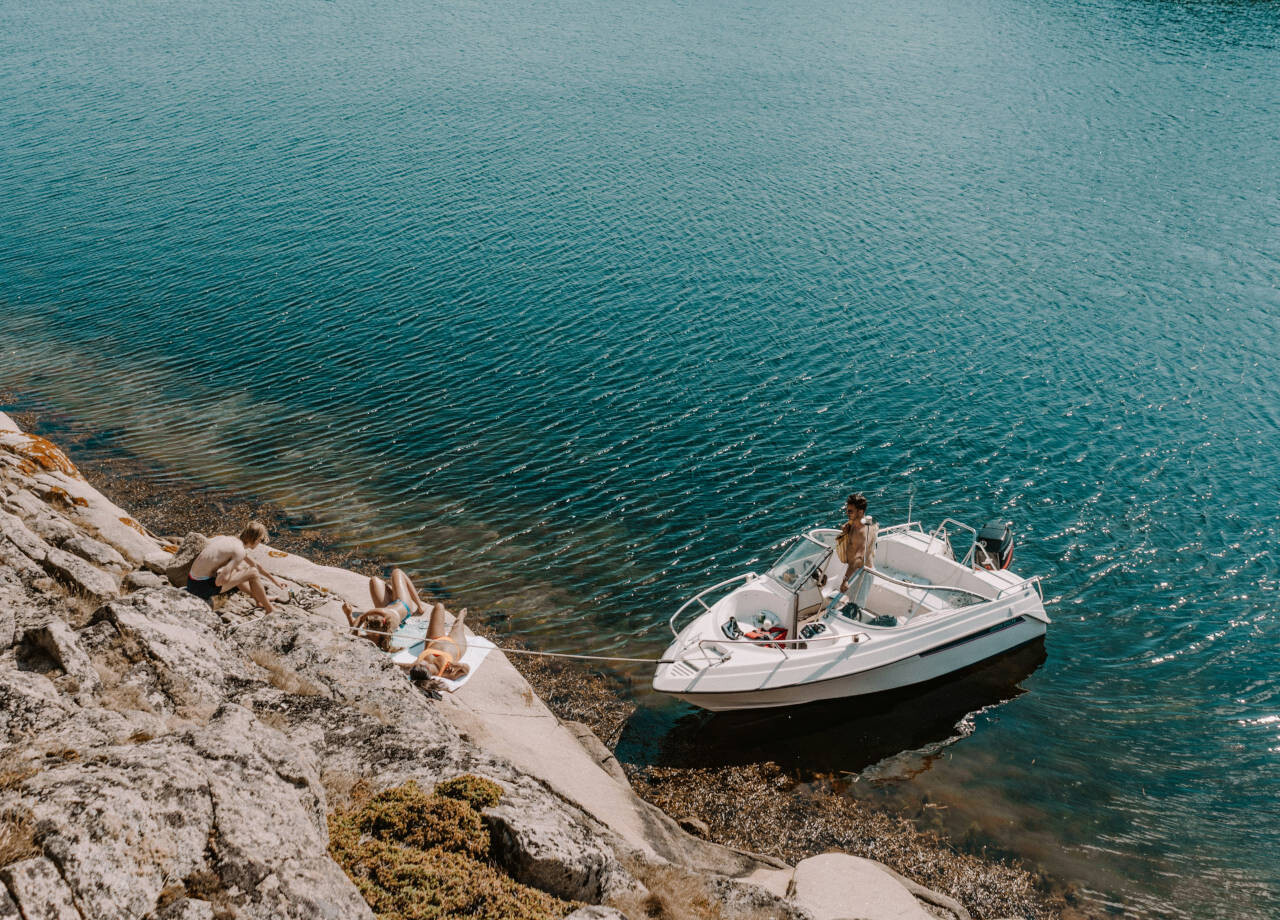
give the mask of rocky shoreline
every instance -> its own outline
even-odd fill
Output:
[[[748,777],[713,771],[622,769],[590,729],[609,739],[623,714],[590,701],[605,698],[591,673],[520,661],[529,683],[499,654],[457,695],[416,688],[371,646],[349,637],[336,610],[341,596],[362,604],[363,579],[350,570],[376,570],[382,561],[334,552],[282,509],[268,509],[279,536],[260,559],[291,584],[293,600],[271,617],[255,616],[246,598],[232,598],[217,611],[161,582],[164,545],[146,532],[210,531],[245,515],[249,503],[170,487],[154,495],[133,471],[85,464],[90,476],[141,516],[141,525],[86,482],[61,450],[0,419],[0,678],[4,709],[0,738],[0,881],[0,920],[12,917],[372,917],[353,880],[332,860],[326,818],[358,787],[377,792],[415,781],[427,787],[471,774],[498,783],[502,801],[481,810],[492,861],[514,881],[562,899],[583,917],[1052,917],[1061,908],[1025,870],[956,853],[945,842],[837,796],[796,807],[793,795],[772,795],[770,809],[722,792],[740,781],[786,786],[780,771]],[[909,882],[868,859],[815,855],[832,847],[876,857],[917,879]],[[682,817],[692,836],[642,797]],[[557,719],[530,690],[530,682],[559,711]],[[285,549],[344,566],[320,566]]]

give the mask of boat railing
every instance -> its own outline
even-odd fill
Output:
[[[980,599],[985,602],[997,600],[999,596],[987,596],[970,588],[952,585],[927,584],[910,582],[887,574],[881,570],[872,568],[873,569],[861,569],[865,573],[869,573],[875,578],[889,582],[905,588],[919,590],[923,592],[936,591],[951,591],[966,594]]]
[[[881,537],[889,534],[914,531],[922,534],[926,533],[921,523],[916,521],[907,521],[897,524],[884,526],[879,528],[877,534]]]
[[[1037,575],[1026,579],[1017,584],[1009,586],[1001,590],[996,596],[996,600],[1001,599],[1008,595],[1024,591],[1029,587],[1033,587],[1042,603],[1043,603],[1042,577]]]
[[[971,588],[954,585],[944,585],[915,583],[897,578],[877,569],[864,569],[860,572],[870,574],[873,578],[880,579],[910,590],[916,590],[920,593],[905,616],[907,620],[914,616],[923,605],[928,592],[955,592],[976,598],[983,602],[994,602],[1032,587],[1043,602],[1040,576],[1034,576],[1016,584],[1002,589],[992,597]]]
[[[680,631],[676,624],[678,619],[687,608],[696,602],[706,611],[710,611],[710,606],[702,599],[707,595],[739,582],[747,582],[756,578],[756,573],[749,572],[729,579],[705,589],[689,599],[673,614],[669,621],[669,625],[674,636],[678,636]]]
[[[782,639],[740,639],[702,638],[696,644],[697,648],[705,654],[707,648],[716,649],[721,646],[747,645],[759,648],[777,648],[786,658],[789,646],[819,646],[834,647],[843,644],[855,645],[870,640],[868,634],[856,633],[825,636],[820,635],[808,638]],[[727,655],[720,660],[727,660]]]
[[[935,539],[940,539],[950,551],[953,559],[955,555],[954,550],[951,546],[949,524],[969,533],[973,539],[972,545],[960,563],[966,566],[972,565],[978,542],[978,533],[976,529],[960,521],[950,518],[945,518],[929,535],[929,545],[926,550],[931,549]]]

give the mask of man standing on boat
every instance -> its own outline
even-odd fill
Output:
[[[862,493],[854,493],[848,497],[845,508],[847,519],[836,540],[836,550],[839,560],[847,565],[840,586],[840,592],[846,592],[850,580],[858,569],[873,567],[876,533],[878,529],[872,518],[866,515],[867,499]]]

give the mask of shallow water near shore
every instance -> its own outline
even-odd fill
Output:
[[[482,610],[499,611],[535,646],[656,656],[678,602],[708,583],[767,563],[789,533],[838,520],[843,494],[861,488],[879,520],[1012,519],[1019,572],[1046,575],[1051,625],[1044,658],[953,697],[925,697],[897,711],[792,724],[772,755],[794,768],[850,776],[850,794],[932,805],[949,830],[979,834],[1083,884],[1089,909],[1140,917],[1268,917],[1280,914],[1280,693],[1276,693],[1280,430],[1280,169],[1280,8],[1270,4],[1133,2],[747,6],[643,2],[621,11],[561,0],[508,10],[482,4],[277,2],[186,10],[130,0],[118,4],[0,5],[0,380],[174,474],[262,496],[316,520],[337,542],[384,554]],[[704,732],[725,759],[763,756],[750,724],[714,721],[646,694],[644,668],[626,670],[642,708],[623,741],[637,758],[674,756]]]

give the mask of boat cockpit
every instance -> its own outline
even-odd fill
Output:
[[[813,529],[795,538],[763,576],[749,580],[720,602],[720,630],[729,641],[747,641],[778,648],[794,648],[808,640],[856,629],[889,630],[992,600],[999,592],[972,561],[973,549],[960,562],[956,558],[945,526],[929,534],[913,522],[881,530],[876,543],[874,568],[857,568],[844,592],[839,589],[846,569],[834,550],[839,531],[833,528]]]

